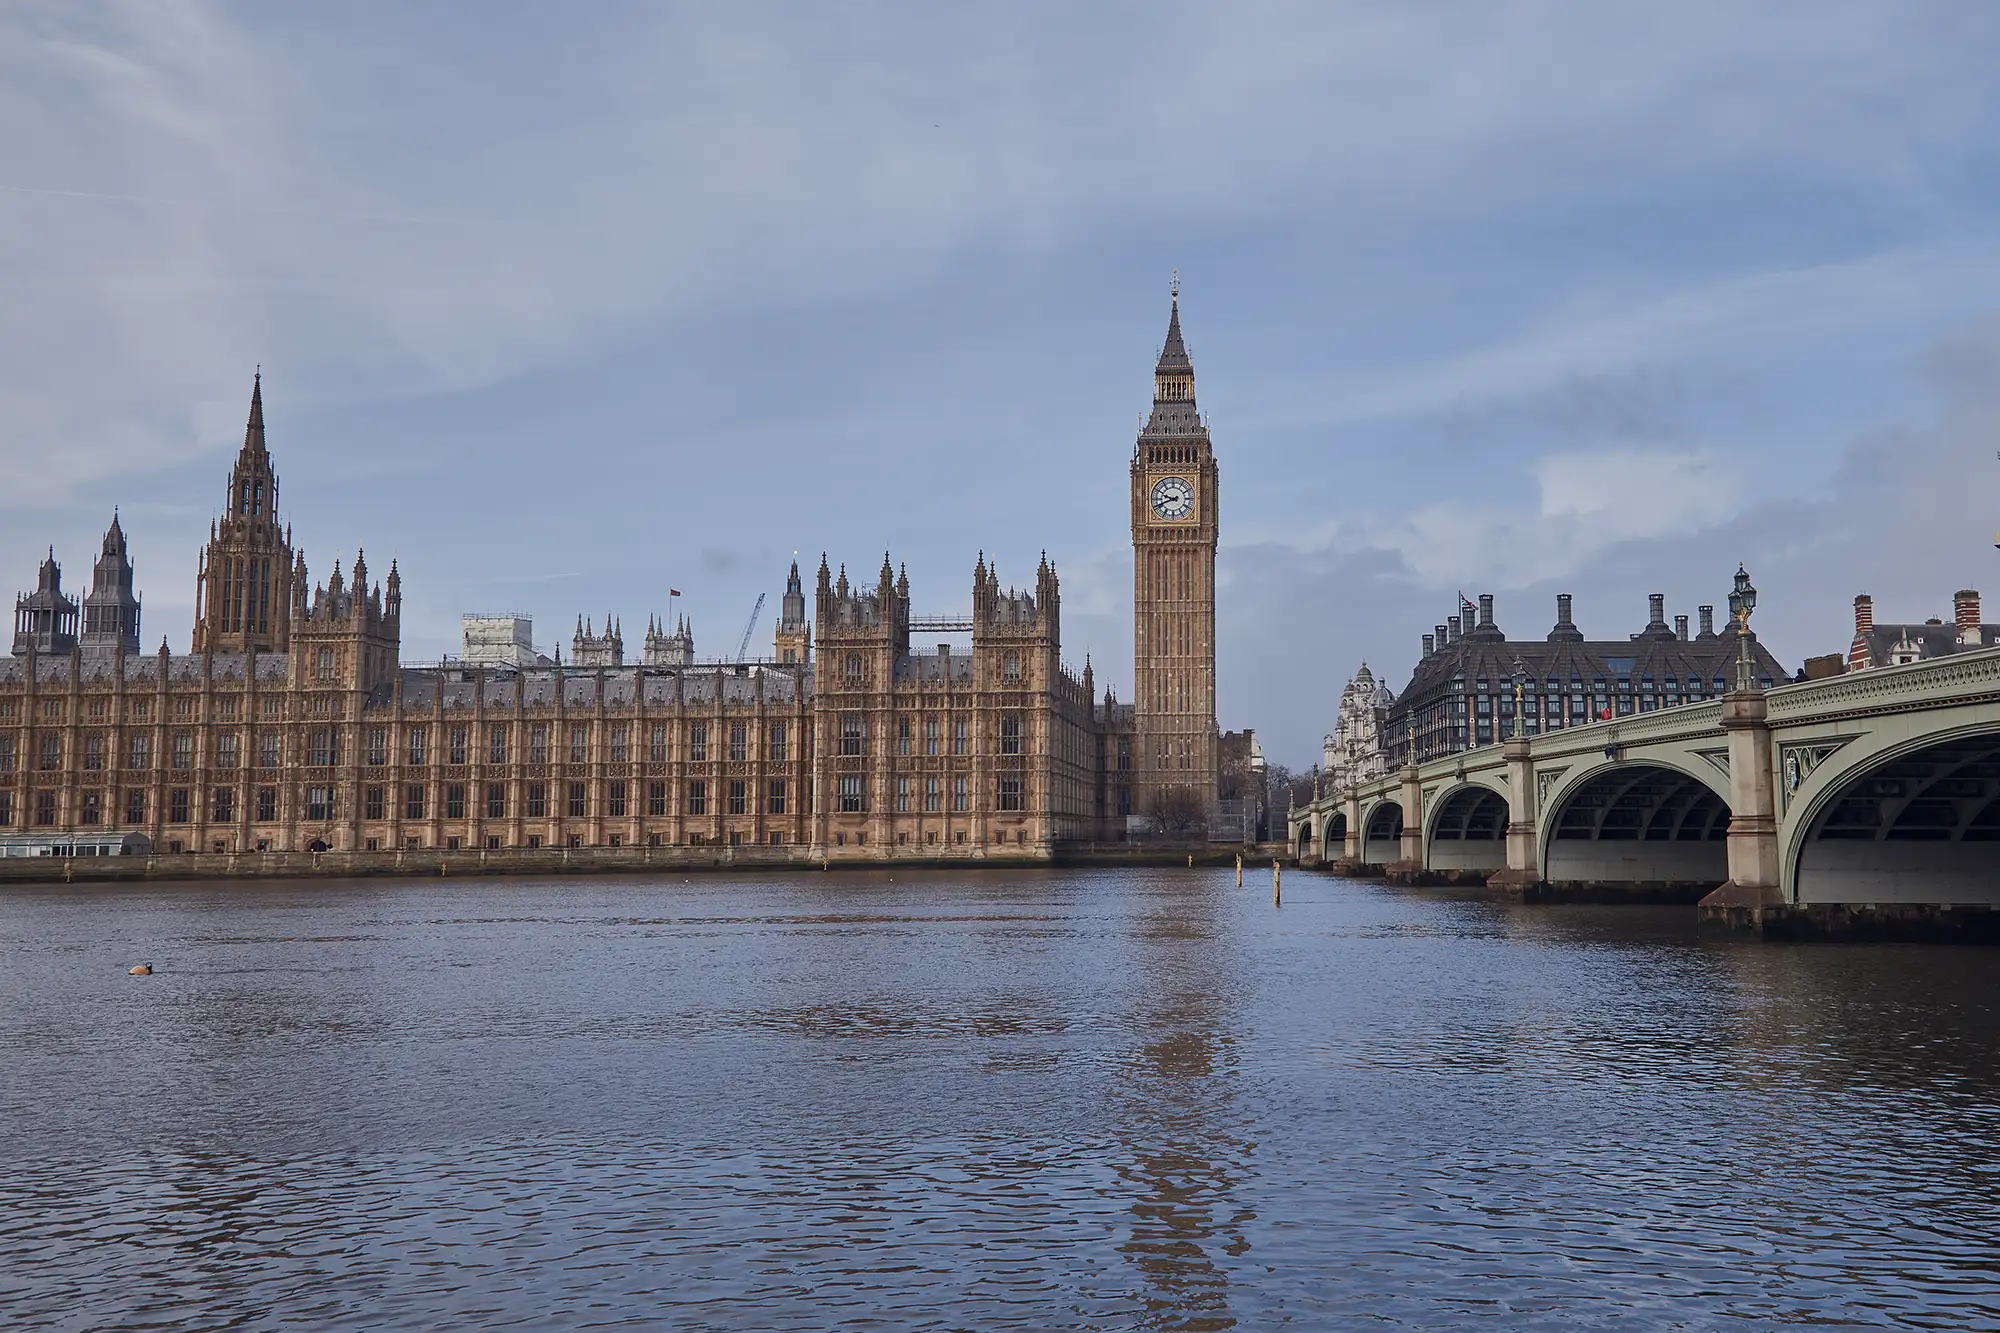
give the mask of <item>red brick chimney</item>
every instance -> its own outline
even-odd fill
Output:
[[[1979,630],[1981,613],[1980,594],[1975,590],[1960,590],[1954,594],[1954,621],[1959,644],[1976,646],[1979,642]]]
[[[1851,641],[1847,664],[1847,670],[1854,671],[1865,669],[1873,665],[1866,636],[1872,631],[1874,623],[1873,619],[1872,596],[1862,593],[1854,599],[1855,632]]]

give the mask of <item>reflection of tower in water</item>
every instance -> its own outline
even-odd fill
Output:
[[[1137,974],[1152,984],[1130,1020],[1140,1043],[1130,1054],[1119,1090],[1119,1136],[1127,1153],[1117,1166],[1118,1177],[1132,1191],[1130,1235],[1118,1247],[1145,1285],[1146,1314],[1142,1327],[1196,1331],[1234,1328],[1225,1258],[1241,1257],[1250,1247],[1243,1228],[1255,1216],[1235,1195],[1248,1173],[1252,1146],[1234,1088],[1236,983],[1226,930],[1215,921],[1220,901],[1192,888],[1164,899],[1138,925],[1137,946],[1147,952]]]

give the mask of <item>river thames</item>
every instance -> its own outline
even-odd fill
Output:
[[[390,881],[0,889],[0,1305],[7,1328],[1027,1329],[1996,1327],[2000,1311],[2000,954],[1948,947],[1765,945],[1697,936],[1691,908],[1518,907],[1290,872],[1274,909],[1268,871],[1171,870],[526,881]]]

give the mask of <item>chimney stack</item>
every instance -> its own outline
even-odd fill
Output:
[[[1660,593],[1649,594],[1649,626],[1663,626],[1665,622],[1664,617],[1664,595]]]
[[[1452,614],[1447,620],[1449,641],[1456,642],[1461,638],[1463,632],[1461,616]]]
[[[1679,640],[1684,642],[1689,639],[1689,619],[1685,614],[1676,616],[1674,620],[1676,636]]]
[[[1494,624],[1493,616],[1494,596],[1490,594],[1481,594],[1478,598],[1478,626],[1483,629],[1492,628]]]
[[[1434,626],[1434,639],[1435,645],[1439,650],[1446,646],[1448,642],[1446,625],[1441,623]]]
[[[1557,594],[1557,620],[1547,637],[1549,642],[1581,642],[1584,636],[1574,625],[1572,615],[1573,598],[1570,593]]]
[[[1980,626],[1981,612],[1980,595],[1976,590],[1962,589],[1954,594],[1954,621],[1957,634],[1957,641],[1960,646],[1978,646],[1980,641]]]
[[[1872,631],[1874,625],[1872,603],[1872,596],[1865,594],[1857,596],[1854,601],[1854,610],[1855,632],[1859,634],[1866,634]]]
[[[1699,638],[1714,638],[1714,627],[1713,623],[1714,609],[1713,605],[1702,605],[1698,607],[1699,619]]]
[[[1423,658],[1427,659],[1435,650],[1435,640],[1433,634],[1426,634],[1422,636]]]

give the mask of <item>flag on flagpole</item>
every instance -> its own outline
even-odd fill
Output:
[[[677,597],[681,595],[680,590],[670,588],[669,593],[671,597]]]

